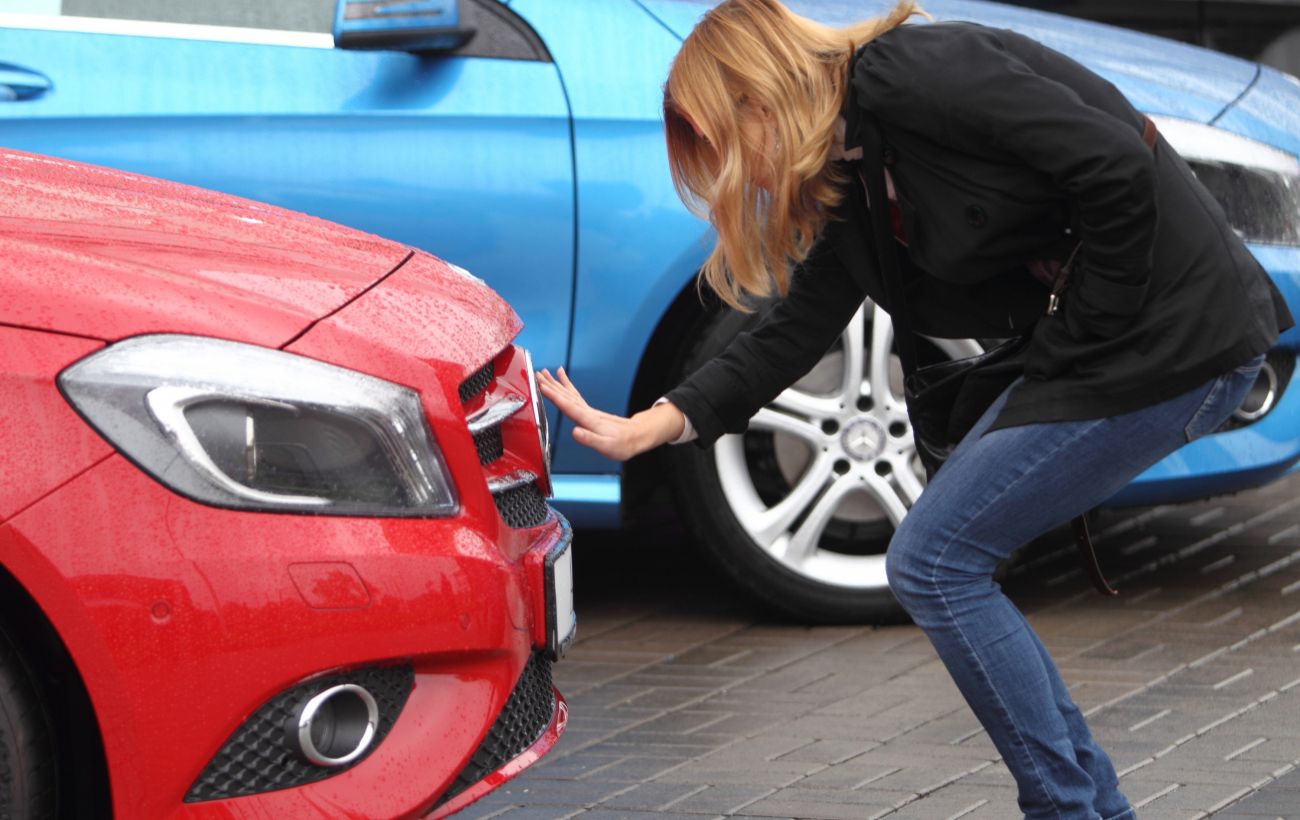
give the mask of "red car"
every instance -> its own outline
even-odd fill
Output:
[[[45,157],[0,151],[0,816],[347,818],[447,816],[492,789],[548,751],[565,727],[567,709],[551,682],[551,667],[573,635],[570,529],[549,507],[549,449],[528,353],[512,344],[521,322],[504,302],[470,274],[419,251],[296,213],[163,181]]]

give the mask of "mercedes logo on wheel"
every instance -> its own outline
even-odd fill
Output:
[[[850,422],[844,429],[841,436],[842,447],[851,458],[862,461],[873,459],[880,455],[883,450],[887,435],[886,431],[878,421],[869,417],[861,417]]]

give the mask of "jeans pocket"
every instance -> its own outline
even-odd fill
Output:
[[[1232,408],[1223,409],[1223,398],[1229,383],[1236,374],[1235,371],[1216,378],[1199,407],[1185,426],[1184,430],[1186,441],[1190,443],[1212,432],[1220,426]]]
[[[1264,362],[1263,355],[1216,378],[1197,410],[1185,427],[1185,437],[1189,443],[1217,430],[1241,403],[1256,380]]]

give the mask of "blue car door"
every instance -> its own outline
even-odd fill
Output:
[[[334,0],[211,0],[205,3],[162,0],[0,0],[0,145],[115,167],[262,200],[352,226],[429,251],[482,277],[507,298],[527,323],[521,342],[531,348],[539,366],[562,364],[567,346],[574,267],[574,188],[569,113],[559,74],[544,45],[508,7],[491,0],[462,0],[479,5],[476,38],[455,54],[418,56],[398,51],[351,51],[333,46]]]

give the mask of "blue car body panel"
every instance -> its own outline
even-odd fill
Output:
[[[474,58],[422,58],[400,53],[103,34],[0,28],[0,60],[48,75],[54,88],[36,100],[0,103],[0,144],[157,176],[269,202],[379,234],[435,253],[472,271],[493,271],[492,283],[528,321],[523,340],[540,362],[562,362],[567,350],[574,269],[574,195],[568,104],[554,63]]]
[[[514,305],[527,324],[522,338],[540,367],[565,364],[594,406],[625,410],[651,337],[671,304],[689,290],[712,241],[707,225],[680,205],[669,178],[661,122],[661,85],[681,40],[714,0],[504,0],[508,7],[532,25],[554,62],[349,51],[325,47],[0,27],[0,87],[11,81],[14,99],[0,102],[0,144],[178,180],[270,202],[361,228],[431,251],[484,277]],[[1300,84],[1243,60],[1094,23],[973,0],[930,0],[923,5],[939,19],[972,19],[1017,30],[1075,57],[1114,81],[1142,110],[1220,126],[1300,155]],[[1120,494],[1115,503],[1145,504],[1199,497],[1255,485],[1287,471],[1300,456],[1300,390],[1289,390],[1273,413],[1251,427],[1202,439],[1163,461]],[[580,524],[614,524],[619,519],[619,466],[573,443],[565,420],[557,426],[554,463],[558,505]],[[888,8],[887,0],[787,0],[796,11],[829,23],[846,23]],[[1256,247],[1255,252],[1300,314],[1300,248]],[[1300,347],[1300,332],[1291,331],[1281,343]]]
[[[1236,133],[1253,138],[1294,154],[1300,155],[1300,107],[1296,104],[1300,96],[1300,80],[1268,67],[1261,67],[1258,78],[1241,98],[1216,121],[1215,125]]]
[[[555,0],[515,0],[511,7],[532,22],[560,67],[569,96],[574,125],[579,211],[578,273],[574,302],[574,329],[567,367],[593,406],[626,408],[634,375],[646,343],[666,308],[698,269],[709,247],[704,240],[706,226],[683,209],[668,175],[662,124],[661,84],[681,40],[649,18],[633,0],[565,0],[562,14]],[[556,436],[554,466],[560,473],[616,473],[617,466],[571,441],[571,423],[563,420]]]
[[[1254,79],[1258,69],[1253,63],[1176,42],[1156,39],[1147,35],[1064,16],[974,0],[928,0],[920,5],[937,20],[972,20],[1021,32],[1077,59],[1120,86],[1136,106],[1146,111],[1207,122],[1229,105]],[[845,25],[889,9],[894,3],[881,0],[790,0],[785,4],[798,13],[831,25]],[[716,0],[639,0],[656,18],[684,37],[705,10],[717,4]]]

